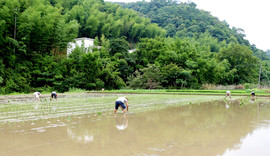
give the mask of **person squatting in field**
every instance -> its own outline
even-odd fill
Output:
[[[51,98],[53,99],[53,98],[57,99],[57,94],[54,90],[51,94]]]
[[[115,108],[114,113],[116,113],[120,105],[121,108],[124,112],[125,114],[127,110],[128,112],[128,98],[124,97],[119,97],[115,102]]]

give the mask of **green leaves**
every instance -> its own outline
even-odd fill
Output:
[[[129,80],[128,83],[129,84],[131,88],[135,89],[139,88],[150,89],[156,89],[160,87],[160,71],[158,67],[156,65],[152,64],[148,64],[148,66],[147,67],[142,69],[139,71],[135,71],[134,75],[131,76],[127,79]]]
[[[111,39],[110,42],[110,52],[111,56],[112,56],[117,53],[122,53],[120,54],[126,55],[126,52],[127,54],[129,48],[128,46],[128,42],[123,38],[114,38],[116,39]]]
[[[253,57],[253,53],[248,47],[240,45],[241,44],[230,44],[229,47],[221,49],[221,50],[218,57],[221,61],[225,59],[229,62],[231,66],[230,67],[231,72],[229,72],[234,74],[228,74],[231,75],[235,75],[230,80],[228,83],[233,83],[240,84],[244,82],[255,82],[256,72],[258,64],[258,57],[257,59],[254,55]]]
[[[90,90],[103,88],[110,89],[118,89],[127,85],[132,88],[188,88],[193,87],[198,88],[202,84],[228,84],[253,83],[257,82],[259,63],[258,56],[262,61],[262,82],[268,85],[270,66],[268,62],[270,54],[257,49],[255,45],[250,46],[244,38],[244,30],[237,28],[229,29],[229,25],[220,21],[206,12],[196,9],[195,3],[182,3],[178,5],[173,1],[158,1],[132,3],[133,9],[144,12],[143,16],[134,10],[124,9],[118,5],[106,3],[102,0],[22,0],[1,0],[0,5],[0,86],[2,94],[13,92],[28,92],[36,88],[45,87],[49,89],[55,89],[61,92],[66,91],[70,88],[80,88],[86,90]],[[90,51],[83,47],[76,47],[67,59],[66,54],[67,43],[78,37],[88,37],[95,38],[95,46],[101,46]],[[136,48],[135,52],[129,53],[128,50]],[[174,38],[163,38],[167,35]]]

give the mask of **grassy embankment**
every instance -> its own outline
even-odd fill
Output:
[[[117,93],[136,94],[177,94],[182,95],[180,94],[187,95],[216,95],[225,96],[225,94],[226,90],[106,90],[101,92],[105,93]],[[267,92],[263,90],[253,90],[250,89],[246,90],[230,90],[233,97],[234,96],[249,96],[252,91],[254,91],[255,92],[257,96],[270,96],[270,93]],[[93,91],[92,91],[90,92],[95,92]],[[102,91],[98,91],[100,92]]]

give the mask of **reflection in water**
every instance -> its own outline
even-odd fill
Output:
[[[251,103],[255,103],[254,102],[256,98],[255,96],[251,96]]]
[[[119,116],[115,115],[116,128],[119,130],[125,130],[128,126],[128,114],[124,113],[122,114],[124,115]]]
[[[109,156],[130,155],[134,156],[145,155],[165,155],[176,156],[180,155],[199,156],[233,155],[242,156],[252,156],[256,153],[261,156],[268,155],[270,152],[269,148],[270,140],[270,101],[267,99],[257,98],[255,104],[249,102],[249,97],[243,100],[214,102],[187,105],[179,107],[174,107],[142,113],[124,114],[117,114],[117,116],[111,114],[100,116],[88,116],[71,117],[71,121],[65,121],[66,126],[58,127],[49,127],[45,125],[49,122],[38,122],[33,125],[24,123],[24,126],[16,127],[0,126],[0,155],[55,155],[56,153],[67,156],[80,155]],[[48,127],[45,132],[40,133],[31,131],[35,127]],[[228,105],[230,109],[223,108]],[[55,123],[51,120],[50,124]],[[244,104],[240,105],[241,101]]]
[[[255,130],[251,133],[249,133],[246,137],[241,140],[241,146],[240,148],[231,150],[232,149],[228,149],[224,152],[223,156],[269,156],[270,150],[270,148],[263,148],[267,145],[270,145],[270,126],[268,126],[266,127],[260,128]],[[259,140],[257,139],[260,138]]]
[[[67,135],[72,139],[78,142],[79,143],[81,143],[86,144],[94,141],[94,135],[86,129],[85,129],[81,131],[76,130],[78,129],[67,127]]]
[[[229,109],[231,104],[231,100],[228,100],[225,105],[226,108]]]

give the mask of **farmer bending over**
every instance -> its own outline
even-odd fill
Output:
[[[231,100],[231,95],[230,91],[226,91],[226,97],[225,97],[226,99],[228,95],[229,96]]]
[[[121,107],[125,114],[127,110],[128,112],[128,98],[124,97],[120,97],[116,100],[115,104],[115,108],[114,113],[118,112],[117,111],[119,106]],[[126,103],[126,107],[125,105]]]
[[[54,90],[51,94],[51,98],[53,99],[53,98],[57,99],[57,94]]]
[[[251,92],[251,102],[253,103],[255,101],[256,97],[255,96],[255,92]]]
[[[34,92],[35,100],[41,101],[40,100],[39,96],[42,94],[39,92]]]

